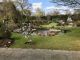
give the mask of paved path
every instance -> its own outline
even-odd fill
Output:
[[[55,50],[49,50],[41,49],[43,50],[37,49],[18,49],[4,48],[0,48],[0,60],[80,60],[80,51],[69,51]]]

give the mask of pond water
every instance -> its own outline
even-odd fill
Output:
[[[36,33],[39,35],[45,36],[52,35],[52,36],[58,34],[60,31],[61,33],[61,30],[53,29],[46,29],[42,30],[38,30]]]

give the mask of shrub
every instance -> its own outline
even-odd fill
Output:
[[[11,32],[8,30],[7,30],[2,26],[1,25],[0,32],[0,38],[10,38],[11,36]]]

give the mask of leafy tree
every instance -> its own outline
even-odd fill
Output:
[[[43,23],[43,21],[42,17],[46,15],[45,14],[43,10],[39,8],[37,8],[35,13],[34,16],[35,14],[37,25],[36,23],[37,26]]]
[[[74,14],[80,14],[80,9],[74,9]]]
[[[77,7],[77,8],[80,8],[80,0],[51,0],[51,2],[53,2],[53,3],[57,3],[58,5],[68,6],[73,8],[76,8]],[[79,14],[77,14],[77,17],[75,13],[75,18],[77,18],[79,16]],[[80,19],[78,18],[78,20],[75,21],[79,21]],[[80,22],[79,25],[80,25]],[[78,11],[78,12],[80,12]],[[77,13],[77,12],[76,12]]]
[[[29,0],[22,0],[24,1],[20,0],[16,0],[16,2],[14,3],[20,12],[21,14],[21,18],[22,20],[20,22],[20,26],[22,29],[23,23],[24,23],[30,20],[31,12],[30,8],[31,10],[31,4],[27,1]]]
[[[36,11],[35,16],[40,17],[45,15],[44,11],[43,11],[39,8],[37,8]]]
[[[17,6],[19,10],[20,10],[22,15],[29,16],[31,15],[31,10],[30,12],[31,6],[31,4],[27,1],[29,0],[22,0],[24,1],[20,0],[16,0],[15,5],[16,3],[16,8]]]
[[[15,5],[11,2],[4,2],[3,5],[3,9],[4,13],[3,20],[5,19],[8,25],[8,28],[13,28],[12,27],[14,28],[15,25],[16,27],[16,23],[19,23],[20,17],[21,16],[19,11],[16,9]],[[10,27],[11,24],[13,26]],[[13,29],[11,29],[11,30],[12,30]]]
[[[52,15],[59,15],[60,13],[57,9],[53,11]]]

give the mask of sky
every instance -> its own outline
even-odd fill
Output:
[[[32,10],[34,13],[36,9],[39,8],[43,10],[43,12],[44,10],[46,14],[47,13],[56,9],[58,10],[62,10],[71,9],[69,7],[61,6],[59,6],[55,3],[50,2],[50,0],[29,0],[29,3],[33,4],[32,5]],[[64,14],[64,11],[62,11],[60,12]],[[15,1],[17,0],[12,0]],[[23,0],[18,0],[21,1]],[[3,0],[0,0],[1,1]]]
[[[58,4],[50,2],[50,0],[29,0],[29,2],[33,5],[31,6],[36,5],[42,8],[43,9],[50,9],[54,8],[57,9],[55,8],[60,9],[67,9],[65,7],[61,6],[55,6]]]
[[[46,7],[53,6],[53,3],[50,2],[50,0],[29,0],[30,3],[32,3],[32,6],[33,4],[37,4],[38,5],[38,4],[41,4],[43,9],[45,9]],[[37,4],[37,3],[39,3]]]
[[[34,12],[36,8],[40,8],[44,10],[42,11],[48,12],[56,9],[61,10],[71,9],[68,7],[62,6],[58,6],[58,5],[51,2],[49,1],[51,0],[29,0],[29,1],[32,5],[33,10]],[[62,10],[61,12],[64,14],[64,12]]]

